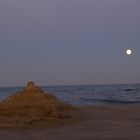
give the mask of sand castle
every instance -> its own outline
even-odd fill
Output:
[[[4,101],[0,102],[0,126],[3,124],[30,124],[43,121],[44,122],[48,122],[58,120],[68,119],[73,117],[75,111],[76,113],[77,111],[77,109],[76,109],[72,106],[68,104],[64,103],[60,101],[54,96],[47,93],[44,93],[42,89],[35,85],[33,81],[29,81],[27,84],[27,85],[23,90],[16,93],[9,97]]]

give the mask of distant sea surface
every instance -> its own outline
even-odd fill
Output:
[[[71,86],[49,86],[41,87],[44,91],[52,94],[59,98],[61,100],[65,102],[67,102],[74,105],[104,105],[123,104],[140,104],[140,84],[133,84],[131,85],[127,84],[123,84],[121,85],[89,85]],[[24,87],[11,87],[7,88],[1,87],[0,90],[0,100],[4,100],[5,99],[10,95],[22,89]]]

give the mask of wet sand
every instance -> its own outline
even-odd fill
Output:
[[[79,109],[83,112],[82,117],[75,121],[59,123],[54,124],[56,125],[45,127],[40,125],[36,126],[36,128],[2,128],[0,130],[0,139],[3,140],[139,140],[140,138],[140,105],[121,105],[119,106],[87,106],[79,107]]]

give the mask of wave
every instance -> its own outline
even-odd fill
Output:
[[[125,89],[122,90],[128,92],[135,91],[138,89],[129,88],[127,88]]]
[[[107,104],[140,104],[140,101],[133,101],[119,100],[105,99],[88,99],[83,98],[79,99],[83,101],[81,102],[88,103],[94,103],[92,104],[96,103]]]

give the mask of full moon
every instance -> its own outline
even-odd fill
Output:
[[[131,49],[127,49],[126,52],[127,55],[131,55],[132,54],[132,50]]]

